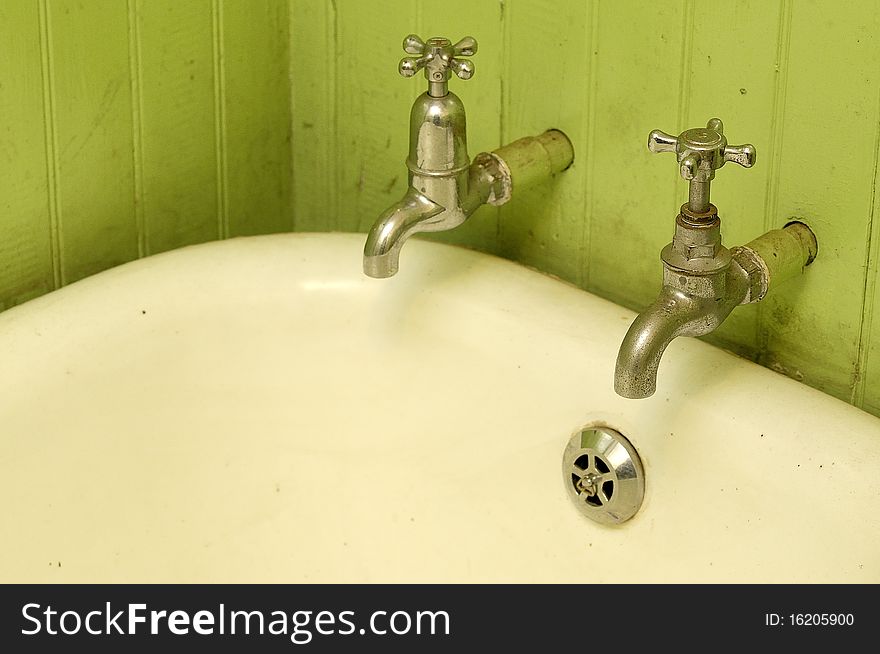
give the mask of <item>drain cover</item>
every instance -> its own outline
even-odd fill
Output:
[[[596,426],[584,429],[572,436],[565,450],[562,463],[564,480],[568,493],[581,513],[593,520],[605,524],[620,524],[631,518],[640,509],[644,496],[644,470],[636,450],[624,436],[615,430],[604,426]]]

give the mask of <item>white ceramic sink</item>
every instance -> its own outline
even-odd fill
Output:
[[[409,582],[564,582],[745,581],[880,582],[880,421],[835,399],[693,339],[677,339],[663,357],[656,396],[638,401],[618,398],[612,388],[616,350],[634,314],[625,309],[510,262],[449,246],[410,241],[404,249],[398,276],[376,281],[361,274],[362,235],[274,235],[201,245],[127,264],[0,314],[0,495],[3,499],[0,581],[179,582]],[[579,515],[564,490],[561,457],[571,435],[592,421],[603,421],[626,435],[639,451],[646,471],[646,498],[638,515],[618,528],[598,525]]]

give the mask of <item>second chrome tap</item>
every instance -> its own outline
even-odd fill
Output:
[[[710,186],[717,169],[731,161],[749,169],[756,161],[756,151],[753,145],[729,146],[725,137],[721,120],[714,118],[703,128],[687,130],[677,137],[655,130],[649,134],[648,149],[652,152],[673,152],[677,156],[680,173],[689,183],[689,201],[682,206],[676,218],[672,242],[662,250],[663,287],[658,298],[634,320],[625,337],[617,357],[614,384],[616,392],[623,397],[638,399],[649,397],[655,392],[658,367],[666,347],[677,336],[702,336],[715,330],[737,305],[761,301],[772,286],[799,274],[815,259],[818,247],[815,235],[804,223],[793,222],[780,229],[768,232],[744,246],[727,249],[721,243],[721,223],[716,207],[709,202]]]

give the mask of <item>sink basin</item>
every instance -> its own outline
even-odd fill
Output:
[[[413,239],[403,251],[400,274],[386,281],[361,274],[362,234],[287,234],[236,239],[186,248],[120,266],[0,314],[0,494],[4,499],[0,581],[17,582],[880,582],[880,420],[824,394],[694,339],[674,340],[661,363],[657,395],[647,400],[626,400],[613,394],[616,350],[635,314],[619,306],[508,261],[458,248]],[[582,517],[567,495],[560,462],[571,435],[596,421],[612,427],[631,440],[645,467],[645,501],[634,519],[614,528]]]

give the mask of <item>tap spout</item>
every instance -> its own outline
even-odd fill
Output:
[[[431,219],[444,212],[444,208],[421,193],[410,187],[403,199],[390,207],[382,214],[370,230],[364,247],[363,270],[366,275],[376,278],[389,278],[398,272],[400,250],[408,237],[420,231],[430,231]]]
[[[716,297],[703,297],[666,284],[657,299],[646,310],[639,314],[631,325],[621,345],[616,362],[614,385],[617,395],[632,399],[641,399],[649,397],[655,393],[658,368],[664,352],[672,340],[680,336],[700,336],[711,332],[723,322],[735,307],[743,301],[748,289],[748,277],[746,272],[734,261],[726,271],[726,291]]]
[[[739,304],[755,303],[763,299],[770,287],[803,273],[804,269],[814,260],[818,252],[818,244],[815,235],[807,225],[794,221],[782,229],[772,230],[744,246],[734,248],[722,261],[725,265],[715,271],[697,273],[675,267],[664,258],[664,285],[658,298],[634,320],[623,341],[616,362],[614,386],[618,395],[633,399],[647,398],[654,394],[660,360],[669,343],[678,336],[702,336],[715,330]],[[660,255],[672,259],[675,254],[675,242]],[[690,240],[691,247],[700,243]]]

